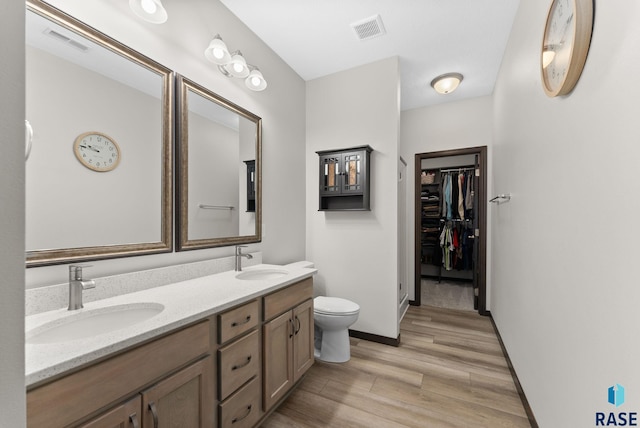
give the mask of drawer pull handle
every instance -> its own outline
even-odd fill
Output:
[[[246,409],[246,413],[241,417],[237,417],[233,419],[232,420],[232,424],[233,424],[240,421],[244,419],[250,415],[252,408],[252,404],[248,405]]]
[[[234,321],[231,325],[231,327],[235,327],[249,323],[251,319],[251,315],[248,315],[244,321],[238,322]]]
[[[295,319],[296,319],[297,327],[294,334],[297,335],[299,332],[301,328],[301,322],[298,316],[296,316]]]
[[[153,424],[154,428],[158,428],[158,415],[156,407],[154,402],[150,402],[148,406],[152,413],[153,420]]]
[[[235,365],[232,367],[232,371],[234,371],[242,368],[248,366],[251,361],[252,357],[253,356],[249,355],[244,363],[239,365]]]
[[[294,324],[292,319],[289,319],[289,321],[291,328],[291,332],[289,336],[289,338],[292,338],[294,336],[295,332]]]
[[[139,424],[138,422],[136,413],[132,413],[129,417],[130,420],[132,424],[133,428],[139,428]]]

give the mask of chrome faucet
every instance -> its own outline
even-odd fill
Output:
[[[83,290],[95,288],[95,280],[83,280],[82,273],[82,267],[90,267],[86,265],[69,265],[69,303],[68,310],[75,310],[83,308],[82,297],[82,292]]]
[[[242,252],[242,248],[246,248],[248,246],[245,246],[239,245],[235,247],[235,271],[239,271],[238,272],[242,270],[242,263],[241,258],[244,257],[248,259],[252,259],[254,257],[250,254],[243,254]]]

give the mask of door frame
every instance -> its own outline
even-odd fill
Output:
[[[487,220],[487,145],[467,148],[420,153],[415,154],[415,168],[414,220],[414,274],[415,278],[414,291],[414,300],[410,301],[411,306],[421,306],[421,207],[420,203],[421,191],[421,161],[425,159],[473,154],[478,155],[479,163],[479,185],[477,190],[478,206],[478,227],[479,231],[478,259],[478,312],[482,315],[489,315],[486,305],[486,265],[487,261],[486,252],[487,232],[486,234]]]

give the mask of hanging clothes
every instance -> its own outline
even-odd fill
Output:
[[[458,203],[457,207],[459,218],[464,220],[465,216],[465,212],[464,205],[465,196],[464,189],[465,177],[464,173],[460,173],[462,174],[458,174],[458,186],[459,192]]]
[[[473,214],[474,192],[474,173],[475,172],[471,171],[467,173],[467,183],[465,195],[465,214],[466,218],[471,219],[475,218]]]
[[[451,197],[451,203],[452,215],[448,219],[454,218],[452,219],[458,218],[459,214],[458,215],[459,192],[459,182],[457,173],[451,173],[450,175],[452,184]]]
[[[447,219],[451,219],[452,213],[451,207],[452,189],[452,185],[450,173],[445,176],[444,193],[444,205],[443,214]]]

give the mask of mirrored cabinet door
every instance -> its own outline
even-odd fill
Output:
[[[321,156],[320,160],[321,166],[320,168],[322,173],[321,178],[321,183],[320,192],[323,194],[334,194],[340,192],[340,171],[341,157],[332,154]]]
[[[343,168],[344,172],[342,186],[342,193],[361,193],[363,190],[364,183],[362,171],[362,167],[364,151],[356,151],[358,152],[346,153],[342,155]]]

